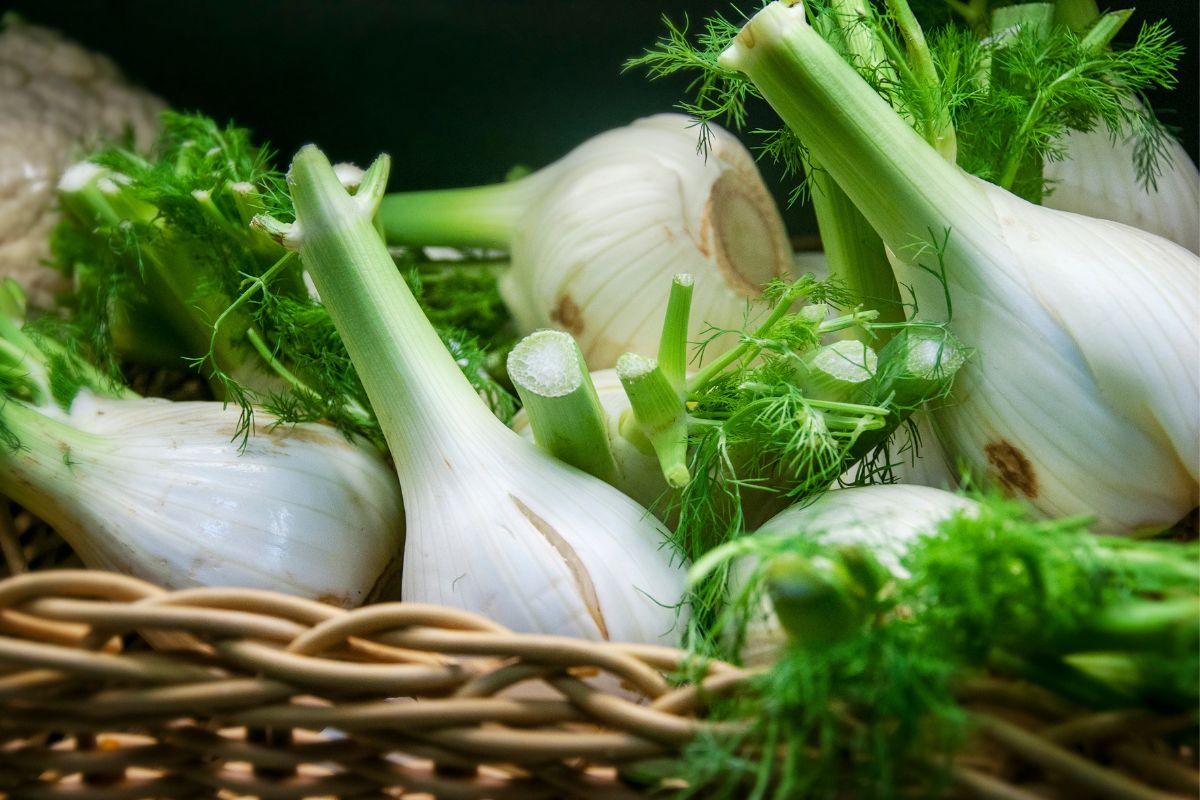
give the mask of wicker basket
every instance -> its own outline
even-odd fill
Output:
[[[382,798],[633,798],[670,796],[683,783],[670,777],[684,747],[700,733],[740,724],[706,720],[707,703],[742,686],[752,673],[729,664],[711,663],[700,686],[669,681],[687,656],[669,648],[592,643],[560,637],[516,635],[481,617],[440,607],[388,603],[350,611],[261,590],[199,589],[172,592],[117,574],[59,567],[70,552],[44,525],[21,513],[0,516],[0,539],[10,576],[0,581],[0,790],[12,798]],[[1168,746],[1166,736],[1196,730],[1197,717],[1163,718],[1138,711],[1085,714],[1040,689],[997,680],[976,680],[960,690],[976,721],[972,742],[951,768],[951,795],[982,798],[1195,797],[1200,791],[1195,749]]]

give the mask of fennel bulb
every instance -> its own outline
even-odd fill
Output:
[[[792,506],[773,517],[756,531],[755,536],[790,535],[809,532],[828,545],[857,545],[867,547],[890,573],[899,578],[909,577],[899,561],[907,548],[920,534],[932,532],[939,522],[961,512],[968,512],[978,508],[976,500],[948,491],[926,486],[894,484],[881,484],[828,491],[809,505]]]
[[[311,144],[297,153],[288,174],[298,220],[289,226],[265,219],[259,223],[284,235],[284,244],[298,250],[350,354],[388,442],[403,491],[407,524],[401,597],[407,601],[443,604],[482,614],[513,630],[629,642],[671,642],[683,591],[683,570],[664,543],[668,532],[644,508],[600,480],[553,459],[506,427],[482,402],[418,306],[372,223],[386,180],[389,160],[383,155],[369,168],[353,198],[341,186],[324,154]]]
[[[317,424],[271,427],[271,417],[259,411],[256,428],[241,451],[235,433],[240,427],[240,411],[217,402],[175,402],[146,398],[103,398],[84,389],[66,412],[37,408],[10,398],[0,410],[0,426],[20,443],[17,449],[0,449],[0,490],[52,525],[90,567],[118,571],[170,588],[228,586],[270,589],[351,608],[374,598],[395,596],[404,523],[398,484],[377,450],[352,443],[330,426]]]
[[[921,319],[946,319],[952,332],[980,353],[961,370],[954,402],[937,411],[933,421],[947,457],[1023,499],[1047,516],[1094,514],[1098,531],[1123,532],[1171,525],[1196,506],[1200,447],[1200,343],[1194,321],[1200,280],[1197,256],[1165,239],[1121,224],[1035,206],[969,175],[943,160],[808,26],[801,6],[776,1],[753,17],[721,59],[723,66],[743,71],[856,204],[892,252],[897,281],[913,288]]]
[[[710,124],[707,154],[697,151],[695,120],[679,114],[659,114],[591,138],[554,163],[523,178],[490,187],[388,195],[384,198],[379,217],[390,243],[472,245],[509,249],[512,265],[500,278],[500,290],[522,336],[540,328],[564,329],[575,337],[590,369],[610,368],[624,352],[653,352],[659,340],[669,280],[677,272],[691,273],[696,279],[690,339],[698,339],[708,325],[731,329],[743,323],[749,298],[757,297],[766,282],[790,274],[791,249],[779,212],[746,148],[730,133]],[[713,355],[727,342],[714,345]]]
[[[754,534],[754,538],[805,536],[828,546],[862,547],[896,579],[906,579],[910,576],[900,562],[907,550],[921,535],[933,533],[941,522],[959,513],[973,513],[979,508],[976,501],[948,491],[920,485],[881,484],[828,491],[810,504],[789,507],[763,524]],[[742,656],[748,664],[766,664],[774,660],[787,638],[787,633],[781,624],[770,592],[763,592],[743,631]],[[733,563],[730,578],[731,594],[736,597],[751,589],[748,583],[761,577],[756,558],[747,556]],[[798,599],[777,595],[776,600],[785,605]],[[831,635],[845,635],[849,630],[830,630]],[[828,622],[838,624],[831,614]]]
[[[1103,129],[1094,129],[1088,132],[1070,131],[1065,138],[1063,159],[1046,161],[1044,175],[1051,188],[1042,204],[1048,207],[1124,223],[1165,237],[1196,253],[1200,251],[1200,172],[1180,143],[1171,138],[1169,149],[1161,158],[1163,168],[1153,187],[1144,187],[1137,174],[1133,139],[1127,138],[1114,143]]]

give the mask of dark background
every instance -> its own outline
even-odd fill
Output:
[[[660,17],[699,20],[716,9],[732,16],[728,3],[691,0],[441,0],[343,0],[337,3],[314,0],[106,0],[0,0],[0,9],[13,9],[30,21],[55,27],[87,46],[111,56],[130,77],[181,109],[195,110],[248,127],[286,158],[304,142],[315,141],[335,159],[367,164],[381,150],[393,155],[392,189],[433,188],[494,182],[516,164],[538,167],[555,159],[592,134],[671,107],[685,95],[686,79],[650,82],[642,71],[622,73],[621,62],[650,46],[665,29]],[[1193,0],[1141,0],[1122,38],[1134,36],[1140,20],[1167,18],[1188,51],[1179,69],[1180,88],[1170,95],[1151,96],[1165,121],[1178,127],[1194,161],[1197,157],[1197,35],[1200,4]],[[788,221],[794,232],[809,226],[808,216],[793,208]],[[787,187],[765,166],[769,181],[784,195]]]

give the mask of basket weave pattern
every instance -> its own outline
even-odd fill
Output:
[[[476,615],[440,607],[389,602],[350,611],[266,591],[210,588],[169,592],[140,580],[101,571],[48,568],[25,570],[28,556],[56,543],[35,521],[19,517],[0,534],[13,576],[0,581],[0,791],[12,798],[369,798],[421,796],[439,798],[643,798],[672,786],[633,779],[656,765],[671,764],[698,734],[733,731],[751,722],[713,722],[704,717],[710,699],[740,690],[753,673],[728,664],[709,662],[700,685],[672,681],[687,657],[681,650],[516,634]],[[954,795],[986,798],[1195,797],[1200,790],[1194,751],[1167,745],[1164,735],[1195,729],[1197,717],[1163,719],[1140,711],[1085,715],[1048,693],[1004,681],[980,680],[962,686],[962,698],[976,714],[978,738],[952,769]]]

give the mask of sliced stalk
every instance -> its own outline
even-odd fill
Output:
[[[240,221],[243,226],[249,227],[262,206],[261,195],[258,189],[253,183],[244,181],[227,184],[227,188],[233,200]]]
[[[613,483],[616,467],[609,440],[606,416],[578,345],[570,334],[552,329],[531,333],[512,348],[507,359],[508,374],[520,397],[537,444],[553,456],[609,483]]]
[[[804,390],[806,397],[827,401],[844,402],[856,402],[867,398],[868,391],[877,371],[878,359],[874,350],[857,340],[841,340],[806,353],[798,366],[797,384]]]
[[[867,621],[871,605],[883,581],[882,569],[871,555],[860,548],[848,546],[839,549],[832,557],[807,558],[793,551],[784,551],[770,559],[764,571],[763,577],[772,607],[781,625],[793,641],[808,646],[825,644],[852,636],[859,632]]]
[[[657,454],[663,474],[669,485],[677,489],[686,485],[690,478],[687,462],[687,445],[688,433],[686,409],[677,390],[657,362],[637,354],[627,353],[618,359],[616,370],[630,402],[633,417],[642,433],[649,441]]]
[[[906,328],[880,351],[879,381],[881,396],[891,395],[896,408],[910,409],[947,393],[955,375],[967,360],[969,353],[958,339],[940,326],[913,326]]]

